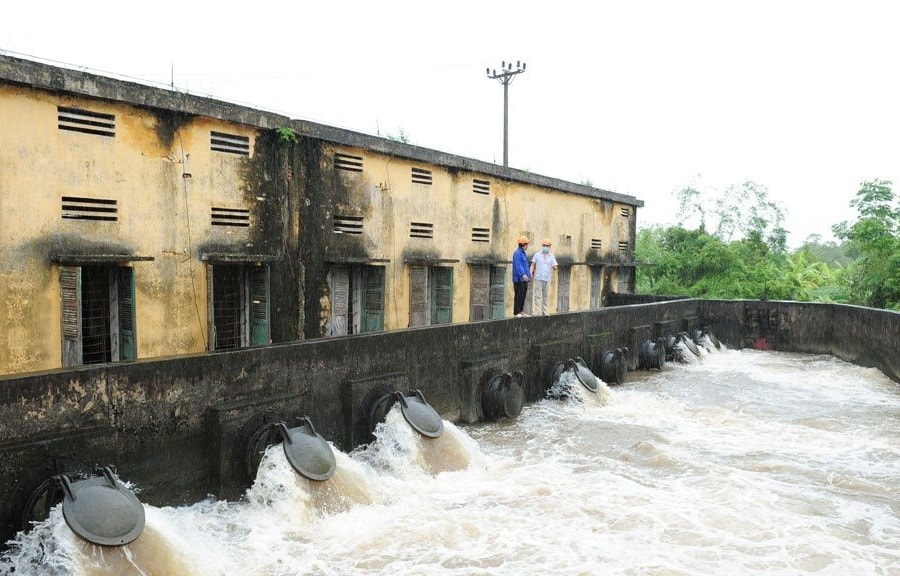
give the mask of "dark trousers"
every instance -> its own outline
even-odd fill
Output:
[[[528,282],[514,282],[514,315],[517,315],[523,311],[528,287]]]

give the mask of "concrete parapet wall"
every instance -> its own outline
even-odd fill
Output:
[[[636,347],[635,333],[651,338],[674,328],[707,326],[731,348],[752,347],[800,352],[827,353],[861,365],[876,367],[900,382],[900,314],[847,306],[785,302],[679,300],[541,317],[438,326],[302,342],[229,352],[104,365],[0,379],[0,538],[5,541],[15,523],[13,501],[23,477],[37,467],[66,458],[92,465],[114,464],[122,477],[140,487],[142,500],[151,504],[175,504],[196,501],[210,493],[230,498],[241,495],[233,477],[233,445],[241,427],[253,417],[266,413],[286,420],[308,414],[320,434],[346,451],[361,442],[364,399],[375,390],[406,387],[421,390],[427,401],[449,421],[470,422],[480,416],[478,386],[487,371],[523,371],[526,401],[540,400],[549,383],[547,375],[555,362],[578,356],[596,359],[605,348]]]

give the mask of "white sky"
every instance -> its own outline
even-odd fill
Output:
[[[58,61],[86,69],[170,84],[173,67],[175,88],[371,134],[407,134],[413,144],[502,164],[502,85],[485,77],[485,67],[498,68],[501,60],[525,60],[528,69],[510,85],[510,166],[632,195],[645,201],[638,224],[673,223],[677,206],[672,192],[689,185],[718,191],[750,179],[764,185],[788,213],[789,244],[796,247],[812,232],[830,238],[831,224],[856,217],[849,203],[863,180],[881,178],[900,183],[900,3],[888,1],[584,1],[425,1],[205,2],[162,0],[151,3],[86,0],[75,3],[23,1],[6,2],[0,15],[0,51]]]

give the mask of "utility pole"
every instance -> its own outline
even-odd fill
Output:
[[[503,146],[503,163],[504,167],[508,167],[508,88],[514,77],[519,74],[524,73],[526,69],[526,63],[517,60],[514,67],[512,62],[501,61],[501,69],[499,73],[494,69],[486,68],[487,78],[498,80],[504,86],[504,107]]]

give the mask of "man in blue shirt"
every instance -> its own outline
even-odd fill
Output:
[[[531,273],[527,255],[525,250],[529,244],[529,239],[523,235],[518,237],[518,249],[514,252],[512,260],[512,277],[514,289],[514,306],[513,310],[516,317],[528,316],[523,311],[529,282],[531,281]]]

